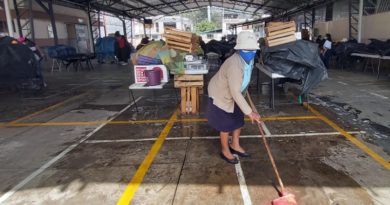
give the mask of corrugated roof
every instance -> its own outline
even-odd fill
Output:
[[[264,14],[278,15],[289,10],[303,6],[307,6],[321,2],[326,2],[326,0],[56,0],[55,3],[70,6],[82,8],[88,8],[89,5],[92,10],[98,10],[108,12],[117,15],[140,19],[146,17],[162,15],[173,15],[187,10],[203,8],[209,6],[221,7],[239,11],[243,11],[259,15]]]

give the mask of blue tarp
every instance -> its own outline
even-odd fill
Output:
[[[111,61],[114,61],[115,57],[115,51],[114,47],[115,43],[115,37],[104,37],[102,38],[98,38],[95,45],[97,57],[99,63],[103,63],[106,58],[110,58]]]

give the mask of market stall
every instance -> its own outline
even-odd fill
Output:
[[[170,74],[174,75],[174,87],[180,89],[181,99],[181,114],[188,114],[190,113],[195,114],[199,112],[199,95],[203,89],[204,83],[204,75],[208,73],[207,63],[204,57],[203,51],[200,47],[199,38],[196,34],[171,28],[165,28],[165,32],[164,36],[167,42],[161,41],[153,41],[143,47],[132,56],[132,61],[135,68],[149,66],[148,72],[134,72],[137,74],[136,78],[143,78],[146,80],[137,84],[137,82],[130,87],[134,88],[135,87],[147,89],[150,87],[153,88],[157,87],[161,89],[163,86],[163,73],[160,72],[161,69],[155,69],[155,67],[166,67]],[[157,72],[150,72],[150,70],[154,70]]]

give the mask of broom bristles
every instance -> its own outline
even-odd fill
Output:
[[[272,201],[272,205],[297,205],[296,198],[295,200],[295,195],[291,194],[292,193],[287,193],[289,194],[286,194],[281,197],[277,198]]]

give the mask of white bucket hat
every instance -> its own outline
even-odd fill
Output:
[[[243,31],[238,34],[238,36],[236,46],[235,45],[234,49],[239,50],[258,50],[260,49],[258,44],[257,39],[254,33],[249,31]]]

